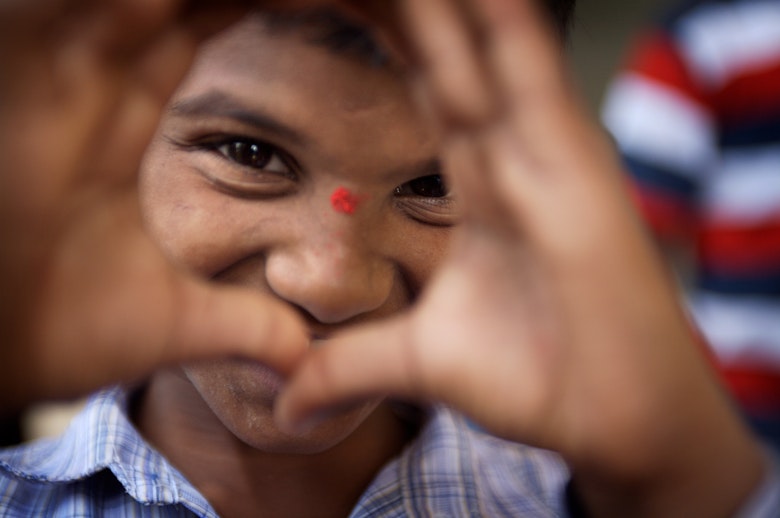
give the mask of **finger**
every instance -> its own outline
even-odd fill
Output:
[[[447,125],[456,127],[473,125],[493,114],[496,109],[490,86],[485,81],[483,66],[477,51],[478,44],[476,31],[456,2],[448,0],[426,0],[425,2],[413,1],[403,2],[401,17],[409,42],[413,49],[422,75],[439,115]]]
[[[485,135],[479,132],[463,132],[452,135],[443,146],[442,163],[452,185],[453,192],[457,197],[463,223],[460,226],[460,232],[474,230],[479,234],[490,235],[497,230],[506,228],[510,222],[506,215],[506,209],[501,202],[501,197],[496,195],[496,187],[493,175],[486,174],[493,158],[487,155],[485,145]]]
[[[223,29],[247,13],[253,4],[250,0],[113,0],[105,6],[101,16],[94,23],[99,26],[93,42],[101,47],[107,57],[115,59],[125,59],[130,58],[143,51],[148,44],[155,41],[168,30],[179,29],[186,26],[193,37],[199,41],[204,39]]]
[[[6,0],[0,3],[0,37],[18,37],[25,34],[29,36],[36,32],[40,34],[39,30],[41,26],[47,26],[73,11],[82,11],[86,5],[93,4],[94,0]]]
[[[563,55],[561,41],[546,17],[542,15],[540,3],[530,0],[481,0],[472,2],[475,11],[482,20],[487,32],[486,56],[490,64],[490,70],[503,96],[528,108],[525,102],[533,100],[535,105],[538,100],[558,100],[569,90],[563,86],[568,84],[562,59]]]
[[[254,359],[263,362],[285,375],[290,374],[308,350],[309,338],[306,328],[297,314],[289,307],[275,300],[241,288],[214,285],[204,281],[185,278],[178,287],[177,317],[171,330],[170,341],[159,361],[169,363],[231,355]]]
[[[495,122],[483,135],[484,155],[487,166],[480,170],[488,173],[495,188],[496,198],[506,202],[502,205],[514,213],[515,220],[523,222],[530,213],[537,221],[546,220],[545,228],[562,219],[562,213],[584,221],[583,206],[593,201],[582,188],[583,184],[616,168],[600,134],[588,119],[575,94],[568,74],[559,33],[553,28],[538,2],[527,0],[488,0],[471,2],[488,35],[485,54],[489,72],[506,109],[505,117]],[[580,159],[587,156],[591,158],[585,162]]]
[[[423,399],[428,394],[420,370],[420,363],[408,335],[407,320],[401,317],[385,323],[366,327],[334,339],[313,351],[307,356],[277,400],[275,410],[278,423],[289,430],[301,430],[312,426],[335,410],[347,404],[377,396],[392,395],[402,398]]]
[[[404,67],[409,67],[414,61],[415,53],[406,33],[401,10],[399,6],[400,2],[389,2],[385,0],[343,0],[338,3],[347,15],[354,16],[358,22],[370,27],[374,30],[376,39],[389,54],[394,62]]]
[[[149,40],[154,38],[167,27],[172,25],[181,6],[183,0],[108,0],[98,4],[100,8],[90,21],[92,26],[91,42],[100,53],[113,59],[132,55],[146,44]]]
[[[562,170],[558,165],[578,165],[570,157],[587,156],[601,151],[604,146],[588,117],[573,86],[565,59],[561,37],[541,10],[539,3],[529,0],[489,0],[473,3],[488,30],[489,41],[486,47],[486,59],[490,64],[489,69],[501,97],[501,104],[507,108],[506,128],[514,133],[515,147],[525,154],[529,166],[525,173],[553,174]],[[569,153],[560,153],[564,145],[569,148]]]
[[[116,106],[105,115],[103,125],[95,127],[95,136],[87,142],[91,152],[84,155],[90,157],[91,163],[85,169],[92,178],[102,183],[111,179],[123,181],[136,175],[142,155],[157,127],[162,111],[173,92],[188,70],[196,50],[196,43],[187,30],[173,29],[162,36],[135,65],[133,69],[122,74],[129,76],[124,84],[116,87],[120,89]]]
[[[53,397],[58,398],[79,396],[107,384],[136,381],[167,365],[215,358],[234,357],[250,358],[266,364],[287,376],[305,355],[309,343],[305,328],[292,310],[273,300],[239,288],[214,286],[204,281],[176,275],[166,281],[155,277],[156,286],[136,287],[153,298],[118,297],[110,300],[103,298],[101,305],[85,316],[83,307],[66,322],[49,333],[38,350],[34,344],[28,351],[18,351],[20,371],[26,379],[4,379],[1,403]]]
[[[9,119],[15,122],[14,126],[2,129],[4,141],[8,146],[10,162],[16,157],[29,173],[22,179],[30,189],[35,189],[39,208],[51,207],[53,200],[77,181],[87,178],[101,183],[118,176],[123,180],[135,174],[142,153],[157,125],[162,108],[190,65],[195,51],[195,40],[186,28],[173,28],[162,35],[133,63],[115,62],[103,63],[104,58],[95,54],[95,49],[83,41],[72,42],[57,54],[55,72],[48,76],[41,74],[19,84],[19,97],[9,111]],[[48,143],[47,153],[40,153],[41,142]],[[30,175],[40,176],[40,181],[31,181]]]

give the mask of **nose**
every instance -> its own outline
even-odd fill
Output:
[[[310,229],[284,245],[276,247],[269,251],[266,260],[266,279],[271,290],[279,297],[303,309],[319,322],[329,324],[344,322],[371,312],[383,306],[390,298],[395,278],[395,273],[391,263],[371,248],[371,244],[361,240],[355,230],[342,228],[333,233],[323,232],[321,228]]]

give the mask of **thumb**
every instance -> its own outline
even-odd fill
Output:
[[[70,302],[72,311],[62,311],[50,319],[64,325],[51,325],[37,346],[14,347],[13,341],[4,353],[3,377],[0,381],[0,411],[21,406],[37,399],[78,397],[107,384],[137,380],[166,365],[212,358],[238,356],[263,362],[283,375],[288,375],[306,354],[309,342],[306,328],[292,309],[269,297],[237,287],[216,285],[178,273],[166,278],[158,278],[150,285],[136,286],[141,295],[129,288],[120,292],[124,296],[101,296],[99,306]]]
[[[276,401],[275,412],[277,424],[284,429],[294,432],[304,431],[331,415],[342,411],[346,406],[379,396],[393,395],[400,398],[424,399],[428,393],[425,387],[419,356],[410,337],[408,317],[402,316],[378,324],[366,325],[327,341],[320,347],[311,351],[304,359]]]
[[[309,338],[305,325],[293,309],[283,303],[268,296],[242,288],[215,284],[196,279],[185,278],[181,282],[180,295],[171,329],[171,338],[160,360],[164,363],[173,363],[222,356],[239,356],[261,361],[285,375],[289,374],[301,360],[308,348]]]

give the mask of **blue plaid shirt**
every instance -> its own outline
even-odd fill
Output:
[[[0,517],[83,517],[92,516],[135,517],[218,516],[210,504],[163,456],[144,441],[127,417],[127,394],[118,388],[96,394],[62,436],[25,445],[0,452]],[[560,459],[552,453],[500,440],[469,427],[462,417],[444,408],[435,410],[418,437],[401,454],[382,469],[355,506],[351,517],[401,517],[414,516],[471,517],[566,516],[564,491],[569,474]],[[778,517],[780,485],[775,475],[748,505],[745,516]]]

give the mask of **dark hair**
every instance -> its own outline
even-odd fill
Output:
[[[569,34],[574,16],[576,0],[543,0],[552,18],[553,22],[557,28],[563,40],[567,40]]]
[[[323,46],[337,53],[351,55],[375,66],[381,66],[387,62],[388,57],[385,51],[373,36],[371,29],[331,8],[324,7],[297,12],[277,11],[264,11],[258,12],[265,26],[271,31],[303,30],[310,41]],[[563,41],[567,39],[575,6],[575,0],[542,0]]]

